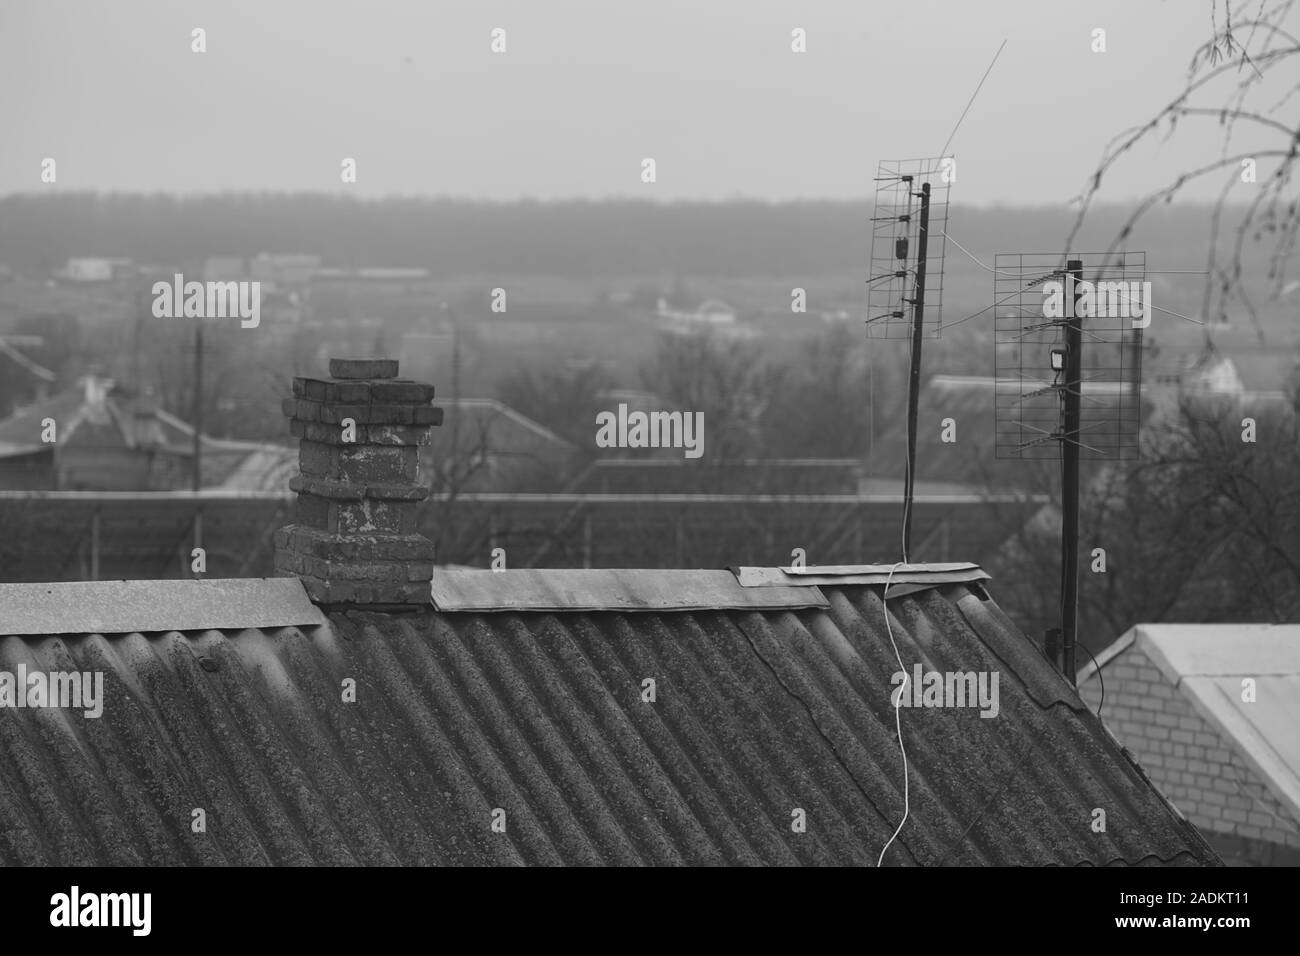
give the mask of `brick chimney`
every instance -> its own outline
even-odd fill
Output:
[[[299,474],[290,480],[290,489],[298,493],[296,522],[275,532],[276,574],[299,576],[313,601],[321,605],[366,607],[377,610],[405,610],[428,606],[434,555],[433,542],[417,533],[417,508],[430,491],[421,480],[418,446],[429,444],[433,427],[442,424],[443,409],[431,406],[434,386],[397,378],[398,362],[390,359],[330,359],[330,379],[294,378],[293,396],[282,403],[292,434],[300,439]]]

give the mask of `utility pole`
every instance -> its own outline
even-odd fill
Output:
[[[203,318],[196,318],[195,331],[194,399],[193,408],[193,463],[192,490],[196,493],[200,490],[202,482],[201,475],[202,448],[201,441],[203,422]],[[196,500],[193,524],[193,548],[202,548],[202,517],[201,506]]]
[[[1081,319],[1078,313],[1079,284],[1082,280],[1082,259],[1068,259],[1064,303],[1067,309],[1065,331],[1065,379],[1062,397],[1063,423],[1061,435],[1063,458],[1062,497],[1062,631],[1063,671],[1072,685],[1076,683],[1076,659],[1078,608],[1080,473],[1080,444],[1082,369],[1082,334]]]
[[[913,493],[915,478],[920,384],[929,217],[931,186],[927,181],[921,185],[915,280],[914,314],[912,331],[908,415],[907,456],[904,496],[903,547],[903,560],[907,561],[910,555]]]
[[[195,326],[194,398],[193,403],[193,461],[192,490],[196,492],[201,489],[201,436],[203,424],[203,347],[202,318],[197,318]]]

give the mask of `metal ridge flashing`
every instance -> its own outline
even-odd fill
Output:
[[[298,579],[284,577],[259,579],[116,581],[0,584],[0,636],[30,636],[60,634],[102,634],[261,629],[326,624],[325,616],[312,604]]]
[[[441,612],[558,612],[611,611],[621,613],[723,610],[829,608],[829,601],[817,587],[793,582],[763,590],[743,588],[729,570],[606,569],[597,570],[561,569],[500,571],[435,569],[430,586],[433,606]]]
[[[935,564],[859,565],[816,566],[783,568],[761,567],[738,567],[731,570],[742,588],[764,588],[797,585],[904,584],[938,586],[954,583],[968,583],[989,579],[990,575],[974,564],[960,562]]]

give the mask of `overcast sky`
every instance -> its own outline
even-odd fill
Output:
[[[113,0],[0,0],[0,194],[41,189],[40,160],[56,158],[59,188],[203,192],[231,189],[326,190],[365,195],[417,194],[467,197],[850,198],[870,197],[878,159],[937,155],[1003,37],[1006,48],[951,146],[959,162],[954,202],[1061,202],[1076,194],[1111,135],[1150,116],[1180,89],[1192,50],[1209,35],[1209,3],[1180,0],[802,0],[495,0],[303,0]],[[1104,198],[1126,199],[1168,180],[1192,160],[1218,156],[1217,126],[1139,155],[1107,179]],[[338,173],[344,156],[357,159],[358,182],[344,186]],[[193,27],[207,29],[207,53],[190,52]],[[807,53],[791,53],[791,29],[807,30]],[[489,51],[493,27],[506,29],[506,54]],[[657,162],[657,183],[639,181],[644,156]],[[1107,52],[1092,53],[1092,30],[1105,28]]]

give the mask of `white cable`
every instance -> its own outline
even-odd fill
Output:
[[[907,820],[910,812],[907,757],[901,732],[901,708],[902,696],[908,685],[908,677],[892,634],[887,604],[888,590],[894,571],[904,563],[899,561],[891,567],[882,596],[882,606],[889,639],[894,651],[903,680],[895,707],[896,719],[896,728],[903,765],[904,812],[902,820],[883,848],[878,859],[877,868],[881,867],[885,853],[901,831]]]
[[[982,262],[971,253],[954,238],[945,231],[940,231],[944,238],[951,242],[975,264],[989,272],[1006,277],[1019,279],[1024,277],[1020,274],[1004,270],[1000,270],[989,266]]]

